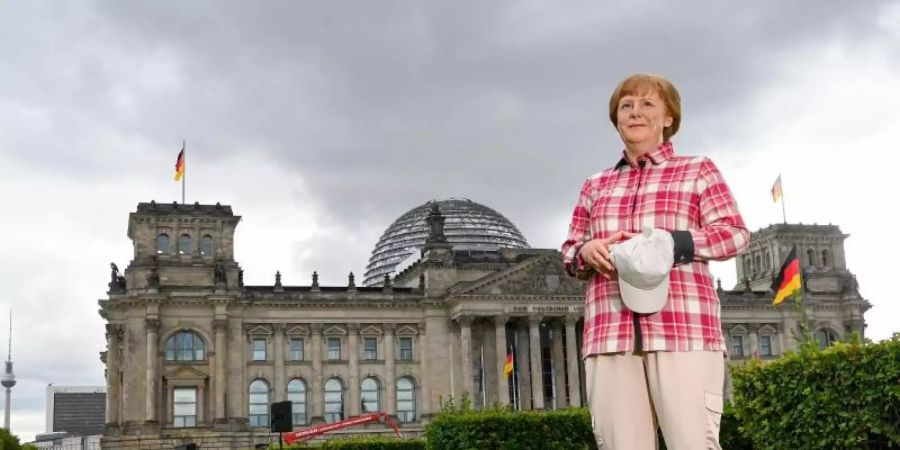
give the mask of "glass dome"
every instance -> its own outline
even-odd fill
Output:
[[[467,199],[450,199],[438,201],[442,215],[446,218],[444,229],[445,236],[455,250],[496,250],[500,248],[529,248],[528,243],[516,226],[505,217],[493,209]],[[417,260],[429,232],[425,219],[431,209],[431,201],[413,209],[404,214],[388,227],[375,246],[366,269],[364,286],[382,285],[385,274],[394,274],[404,269]]]

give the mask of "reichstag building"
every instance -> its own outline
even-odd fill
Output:
[[[127,235],[133,244],[133,258],[122,272],[112,264],[108,296],[100,301],[100,313],[106,322],[107,350],[101,354],[106,367],[107,403],[103,449],[167,448],[193,443],[205,448],[244,449],[269,441],[269,403],[290,399],[295,427],[332,422],[368,412],[383,411],[395,417],[405,435],[416,436],[440,407],[441,399],[468,397],[476,408],[497,403],[520,409],[556,409],[584,403],[584,374],[580,353],[583,317],[583,284],[565,275],[557,249],[532,249],[515,225],[496,210],[469,200],[453,199],[425,203],[398,217],[377,243],[358,286],[353,273],[341,286],[320,286],[315,273],[305,286],[283,286],[277,273],[271,285],[244,285],[241,266],[234,258],[234,235],[241,218],[225,205],[140,203],[129,217]],[[854,275],[846,268],[843,243],[847,236],[835,225],[776,224],[753,233],[750,251],[738,257],[736,287],[718,288],[730,359],[774,358],[797,345],[791,332],[800,317],[791,306],[771,307],[771,281],[791,246],[801,251],[807,315],[822,346],[853,332],[865,333],[864,313],[871,305],[860,296]],[[378,433],[390,431],[381,423],[351,430]],[[504,377],[506,354],[514,355],[514,372]]]

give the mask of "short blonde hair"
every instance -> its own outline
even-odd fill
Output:
[[[671,82],[659,75],[643,74],[634,74],[621,81],[610,98],[609,109],[609,116],[613,125],[617,128],[617,112],[619,103],[622,97],[629,95],[646,95],[652,92],[656,92],[664,102],[667,114],[672,117],[672,124],[663,130],[664,141],[668,142],[672,136],[676,134],[680,126],[681,116],[681,107],[680,96],[677,90]]]

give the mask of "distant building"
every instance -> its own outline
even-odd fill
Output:
[[[133,245],[133,258],[121,275],[113,264],[107,299],[100,300],[100,313],[107,323],[107,403],[103,449],[164,448],[192,443],[204,448],[245,449],[269,441],[269,404],[275,401],[292,400],[295,427],[340,420],[369,411],[383,411],[396,417],[406,435],[415,436],[440,408],[440,398],[470,396],[476,408],[497,403],[524,409],[553,409],[584,404],[584,370],[580,353],[583,322],[584,285],[564,274],[558,250],[529,248],[515,226],[496,211],[470,201],[446,200],[414,208],[391,225],[376,245],[361,287],[352,276],[342,286],[320,286],[314,274],[309,285],[282,285],[280,273],[270,285],[244,286],[242,269],[234,257],[234,232],[241,218],[227,206],[142,203],[130,214],[127,234]],[[774,308],[769,286],[789,248],[797,246],[801,255],[807,316],[823,346],[865,327],[863,313],[870,307],[845,264],[843,235],[837,226],[777,224],[754,233],[748,253],[738,257],[738,284],[729,290],[717,286],[730,359],[775,358],[798,345],[791,334],[799,316],[791,305]],[[512,377],[503,376],[506,354],[513,351],[514,369]],[[387,431],[375,424],[367,432]]]
[[[67,450],[92,450],[100,448],[100,438],[104,432],[106,409],[106,387],[76,386],[58,386],[48,385],[47,390],[46,417],[46,432],[36,436],[33,444],[42,449]]]

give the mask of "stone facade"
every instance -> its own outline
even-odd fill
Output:
[[[244,449],[269,442],[268,403],[295,400],[296,427],[354,416],[375,408],[399,418],[404,434],[415,436],[440,408],[441,399],[470,397],[476,407],[498,403],[525,409],[555,409],[584,403],[584,375],[580,352],[583,317],[583,284],[564,275],[558,251],[541,249],[504,249],[496,251],[458,251],[443,239],[439,217],[431,217],[432,232],[419,260],[380,287],[357,287],[352,273],[346,286],[319,286],[315,274],[310,285],[283,286],[279,274],[270,286],[244,286],[241,268],[233,256],[233,233],[240,219],[228,206],[141,203],[129,219],[128,236],[134,243],[134,257],[122,275],[113,265],[107,300],[100,300],[101,315],[107,322],[107,350],[102,356],[107,368],[107,397],[105,449],[167,448],[194,442],[205,448]],[[816,325],[839,339],[849,330],[864,330],[863,312],[868,308],[843,264],[843,236],[829,228],[780,225],[759,232],[750,252],[773,250],[772,265],[788,242],[820,239],[835,259],[810,269],[807,308]],[[755,354],[771,358],[796,345],[789,333],[797,317],[791,308],[773,308],[764,278],[773,272],[763,269],[731,291],[721,290],[724,326],[736,359]],[[513,353],[516,365],[512,378],[503,376],[506,354]],[[377,423],[361,430],[374,433],[387,431]]]

